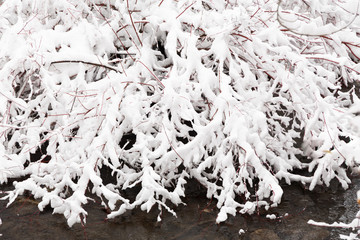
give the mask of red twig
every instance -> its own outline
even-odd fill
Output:
[[[142,42],[139,36],[136,28],[133,21],[131,13],[129,9],[129,1],[127,0],[127,7],[130,19],[135,32],[137,37],[139,41],[141,46],[143,46]]]
[[[112,30],[116,37],[119,41],[123,48],[134,62],[135,60],[132,56],[128,51],[126,47],[123,42],[122,42],[120,38],[117,34],[117,32],[113,29],[111,25],[107,19],[101,12],[98,8],[94,7],[99,14],[100,14],[107,24],[111,29]]]
[[[113,67],[102,64],[85,61],[79,60],[61,60],[59,61],[54,61],[50,63],[50,65],[54,64],[65,63],[81,63],[95,66],[100,67],[102,67],[116,72],[120,73],[122,72],[115,68],[113,68]]]
[[[346,160],[345,156],[339,151],[332,137],[331,137],[329,129],[327,125],[325,117],[324,112],[322,113],[323,117],[323,121],[328,133],[330,139],[334,147],[341,157],[345,160]]]
[[[309,21],[310,21],[310,18],[307,17],[303,15],[297,13],[284,10],[280,11],[282,13],[292,14],[305,19]],[[269,13],[276,13],[276,11],[265,10],[264,12]]]
[[[195,1],[192,3],[181,12],[176,18],[177,19],[178,18],[187,10],[195,3]]]
[[[139,60],[137,61],[142,64],[150,73],[157,81],[161,86],[163,90],[165,87],[158,77],[142,62]]]
[[[344,43],[344,44],[349,50],[353,56],[359,60],[360,60],[360,57],[356,55],[352,49],[349,45],[355,46],[349,43]],[[357,47],[360,47],[358,46],[354,45]]]
[[[218,110],[217,108],[215,112],[210,119],[210,121],[212,121],[214,117],[218,111]]]
[[[305,57],[308,59],[321,60],[328,61],[334,64],[339,64],[339,62],[325,58],[321,57]],[[356,72],[354,73],[360,74],[360,71],[358,71],[348,66],[344,65],[342,65],[346,68],[350,70]]]
[[[159,7],[160,7],[164,0],[161,0],[161,1],[158,6]]]
[[[201,218],[202,212],[206,212],[206,208],[207,210],[211,204],[213,200],[213,198],[211,198],[209,203],[201,210],[199,216],[199,221]]]
[[[25,28],[38,14],[37,12],[30,20],[26,22],[24,26],[22,28],[17,34],[20,34]]]
[[[83,231],[85,240],[87,240],[88,239],[86,230],[86,226],[85,225],[82,217],[80,215],[81,224]]]
[[[124,81],[120,83],[127,83],[125,84],[133,83],[147,86],[152,87],[155,92],[155,87],[151,84],[138,82],[130,81]]]
[[[244,35],[243,34],[235,33],[230,34],[232,35],[239,36],[248,40],[252,42],[252,40]]]
[[[163,127],[163,129],[168,141],[170,145],[170,146],[179,158],[184,162],[184,160],[179,154],[173,146],[166,132],[165,127],[162,123]]]
[[[4,96],[6,98],[11,102],[13,102],[17,105],[24,109],[26,109],[26,107],[22,105],[19,103],[18,103],[15,101],[13,100],[17,100],[15,98],[13,99],[10,98],[3,93],[1,91],[0,94]]]
[[[259,7],[251,16],[250,19],[254,17],[260,9]]]
[[[260,18],[257,19],[267,27],[269,26]]]

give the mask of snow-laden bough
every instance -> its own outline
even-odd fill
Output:
[[[26,178],[14,182],[14,189],[3,199],[8,199],[10,204],[21,194],[28,191],[41,201],[38,206],[40,210],[49,205],[58,213],[64,214],[70,226],[85,219],[87,213],[83,207],[90,199],[90,194],[96,194],[111,212],[108,217],[112,218],[136,207],[148,212],[155,205],[176,215],[172,207],[182,203],[185,196],[185,186],[190,178],[196,179],[207,191],[207,197],[216,199],[219,210],[217,222],[225,221],[229,214],[253,213],[260,207],[268,208],[280,204],[283,192],[280,182],[299,182],[313,188],[318,185],[329,185],[334,178],[346,189],[350,182],[346,169],[359,167],[360,140],[359,113],[360,38],[357,33],[360,24],[356,1],[334,2],[329,0],[317,1],[213,1],[180,1],[64,0],[4,0],[0,7],[0,184],[21,176]],[[136,186],[141,188],[135,199],[127,199],[123,192]]]

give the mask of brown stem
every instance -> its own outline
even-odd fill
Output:
[[[96,66],[105,68],[116,72],[120,73],[122,72],[117,69],[110,66],[105,65],[97,63],[89,62],[81,60],[61,60],[59,61],[55,61],[51,62],[50,66],[51,65],[53,64],[64,63],[80,63]]]
[[[131,13],[129,9],[129,4],[128,0],[127,1],[127,6],[130,19],[135,32],[137,37],[139,41],[141,46],[143,46],[142,42],[139,36],[133,21]]]

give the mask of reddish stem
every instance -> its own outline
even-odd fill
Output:
[[[195,1],[192,3],[181,12],[176,18],[177,19],[178,18],[187,10],[195,3]]]
[[[136,28],[134,24],[134,21],[133,21],[131,13],[129,9],[129,4],[128,0],[127,1],[127,7],[130,19],[135,32],[137,37],[139,41],[141,46],[143,46],[142,42],[139,36]]]

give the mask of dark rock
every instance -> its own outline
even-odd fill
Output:
[[[292,240],[326,240],[330,239],[330,233],[327,229],[319,227],[312,227],[308,226],[308,228],[305,228],[305,226],[302,226],[298,228],[300,229],[293,228],[288,230],[280,235],[281,239]]]
[[[258,229],[256,230],[250,234],[250,240],[280,240],[279,236],[272,230],[268,229]]]
[[[305,232],[304,235],[303,239],[312,240],[325,240],[329,239],[330,235],[330,233],[327,229],[319,227],[318,228],[314,228],[310,230]]]

